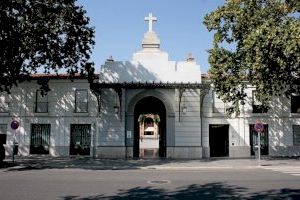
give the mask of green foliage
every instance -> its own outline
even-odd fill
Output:
[[[148,118],[153,118],[154,123],[156,124],[160,123],[160,118],[158,114],[141,114],[138,119],[139,124],[140,123],[144,123],[147,117]]]
[[[138,119],[139,124],[140,123],[144,123],[145,119],[146,119],[146,115],[145,114],[141,114]]]
[[[205,16],[204,23],[209,31],[214,31],[214,37],[213,48],[209,50],[209,58],[210,68],[209,75],[215,90],[221,99],[231,105],[226,111],[230,114],[234,113],[239,114],[239,105],[245,101],[246,96],[245,89],[248,83],[256,87],[257,100],[261,102],[264,107],[268,107],[271,99],[275,96],[279,96],[285,94],[288,98],[293,93],[300,92],[299,80],[300,72],[300,1],[296,0],[227,0],[225,4],[209,14]]]
[[[159,124],[160,123],[160,119],[159,115],[155,114],[154,117],[154,123]]]
[[[75,73],[79,73],[92,79],[94,72],[93,63],[89,62],[91,51],[94,44],[94,29],[89,26],[89,18],[85,16],[85,11],[82,7],[75,5],[75,0],[10,0],[6,1],[1,1],[0,6],[0,84],[1,82],[0,90],[9,92],[12,86],[17,84],[19,80],[23,80],[26,76],[39,72],[46,73],[57,73],[61,70],[66,71],[72,77]],[[42,87],[47,90],[48,86],[47,80]]]

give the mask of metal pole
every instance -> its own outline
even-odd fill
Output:
[[[261,145],[260,142],[261,144],[260,140],[260,136],[261,132],[259,130],[258,135],[258,166],[262,165],[261,164]]]
[[[12,161],[14,165],[14,157],[15,143],[15,137],[13,140],[13,146],[12,157]]]

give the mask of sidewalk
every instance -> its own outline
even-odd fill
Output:
[[[185,160],[163,159],[127,159],[129,160],[121,159],[96,159],[85,157],[78,157],[72,158],[66,157],[62,158],[62,157],[57,158],[46,156],[34,156],[30,157],[15,157],[15,166],[11,170],[48,169],[56,169],[71,168],[95,170],[129,170],[140,169],[145,170],[149,169],[166,170],[186,170],[217,169],[248,169],[260,167],[257,160],[254,158],[241,159],[227,158],[216,158],[196,160]],[[267,157],[261,159],[261,166],[300,166],[300,158],[271,158]],[[9,157],[6,162],[11,164],[11,160]]]

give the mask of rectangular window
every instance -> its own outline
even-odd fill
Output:
[[[31,127],[31,137],[30,150],[30,154],[49,154],[50,140],[51,125],[49,124],[32,124]]]
[[[9,111],[9,103],[8,103],[6,98],[8,98],[4,96],[0,96],[0,113],[8,113]]]
[[[296,146],[300,146],[300,125],[293,125],[293,145]]]
[[[88,112],[88,92],[85,88],[84,90],[76,90],[75,93],[75,112],[82,113],[84,113]]]
[[[0,124],[0,134],[6,134],[7,130],[7,124]]]
[[[41,90],[37,90],[36,93],[36,103],[35,112],[38,113],[47,113],[48,111],[48,95],[43,93],[42,92]]]
[[[218,98],[216,93],[214,92],[216,91],[212,91],[213,105],[213,113],[225,113],[226,109],[225,103],[220,99]]]
[[[256,96],[256,92],[254,89],[252,92],[252,103],[253,113],[267,113],[268,111],[268,109],[262,106],[262,103],[257,100],[255,94]]]
[[[292,95],[291,98],[291,113],[300,113],[300,97],[299,95],[295,96],[297,95]]]

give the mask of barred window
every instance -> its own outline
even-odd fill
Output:
[[[85,89],[81,90],[76,90],[75,93],[75,112],[82,113],[88,112],[88,91]]]
[[[91,137],[91,125],[89,124],[71,124],[71,128],[70,147],[70,155],[90,155]]]
[[[293,145],[296,146],[300,146],[300,125],[293,125]]]
[[[50,141],[51,125],[49,124],[32,124],[31,127],[30,150],[30,154],[49,154]]]

